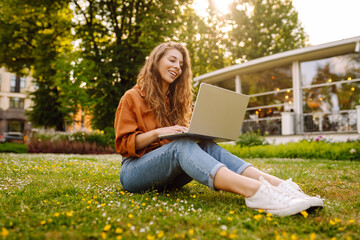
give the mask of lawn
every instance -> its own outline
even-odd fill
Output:
[[[307,160],[303,159],[249,159],[247,160],[262,170],[285,179],[292,177],[295,182],[299,183],[305,192],[325,198],[325,207],[319,211],[282,218],[271,216],[265,213],[245,208],[244,197],[222,192],[215,192],[193,181],[181,190],[163,193],[149,192],[142,194],[132,194],[125,191],[119,183],[120,155],[66,155],[44,154],[16,154],[2,153],[0,157],[0,238],[13,239],[223,239],[360,239],[360,161]]]

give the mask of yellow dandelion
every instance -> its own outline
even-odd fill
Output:
[[[274,220],[269,216],[268,216],[265,218],[269,221],[270,221]]]
[[[227,221],[232,221],[234,219],[231,217],[226,218],[229,220]]]
[[[158,238],[162,238],[164,235],[164,231],[159,231],[157,235]]]
[[[272,213],[267,213],[266,215],[267,217],[271,217],[272,215]]]
[[[308,215],[307,211],[302,211],[301,213],[305,219],[306,217],[307,219]]]
[[[55,212],[54,215],[55,217],[59,217],[60,215],[60,213],[59,212]]]
[[[0,236],[4,237],[4,238],[8,236],[9,235],[9,231],[5,228],[3,227],[0,233]]]
[[[101,239],[106,239],[107,237],[106,233],[104,232],[102,232],[101,235]]]
[[[162,211],[161,207],[158,211],[161,213]]]
[[[231,215],[234,214],[234,211],[229,211],[229,215],[230,213]]]
[[[192,229],[191,229],[188,231],[189,235],[193,235],[194,234],[194,230]]]
[[[265,211],[263,209],[259,209],[258,211],[259,213],[263,213]]]
[[[220,236],[224,236],[223,237],[227,236],[227,232],[224,230],[220,232]]]
[[[45,203],[48,201],[46,200],[42,201]]]
[[[311,233],[310,236],[310,240],[315,240],[316,238],[316,234],[315,233]]]
[[[298,239],[296,235],[294,234],[293,233],[290,237],[291,240],[297,240]]]
[[[120,234],[123,233],[123,229],[119,228],[116,228],[115,231],[116,234]]]
[[[151,235],[147,235],[147,240],[155,240],[155,236]]]
[[[340,222],[340,219],[336,218],[332,219],[334,220],[330,219],[329,221],[330,225],[334,225]]]
[[[231,239],[235,239],[237,237],[236,233],[232,233],[230,234],[229,234],[228,238]]]
[[[118,235],[117,237],[116,235],[116,240],[122,240],[122,236]]]
[[[68,211],[70,212],[66,212],[66,216],[70,217],[73,216],[73,211]]]
[[[142,206],[146,206],[146,203],[142,203]]]
[[[258,221],[261,219],[262,215],[260,214],[258,214],[253,217],[253,218]]]
[[[105,232],[110,230],[111,226],[110,224],[106,224],[103,230],[105,231]]]
[[[42,225],[46,224],[46,220],[42,220],[44,221],[40,221],[41,226]]]
[[[347,222],[349,222],[351,224],[355,222],[355,220],[351,219]]]
[[[133,218],[134,216],[134,215],[130,213],[128,216],[128,218]]]

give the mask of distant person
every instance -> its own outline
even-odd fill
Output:
[[[121,99],[117,109],[114,124],[116,136],[115,143],[116,149],[123,157],[120,178],[123,188],[130,192],[142,192],[155,189],[160,191],[180,188],[194,179],[214,190],[222,190],[245,196],[245,202],[248,207],[255,209],[262,209],[275,215],[284,216],[293,215],[313,207],[323,207],[323,201],[316,197],[311,197],[303,193],[297,185],[289,179],[285,181],[256,169],[250,164],[228,152],[212,141],[206,140],[197,142],[189,138],[183,138],[176,140],[159,139],[158,136],[177,132],[186,131],[192,112],[192,74],[189,54],[186,48],[178,43],[168,42],[159,45],[152,51],[140,72],[135,86],[126,92]]]

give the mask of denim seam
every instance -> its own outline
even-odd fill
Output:
[[[221,163],[217,163],[219,164],[216,164],[210,172],[209,179],[209,187],[212,189],[217,191],[217,190],[214,186],[214,179],[217,172],[221,167],[227,167],[223,164]]]
[[[236,172],[236,173],[241,175],[244,170],[248,167],[253,166],[252,164],[248,163],[244,163]]]

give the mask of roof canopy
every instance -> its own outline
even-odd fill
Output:
[[[328,43],[287,51],[256,59],[240,64],[233,65],[204,74],[194,78],[194,81],[198,82],[217,83],[226,80],[233,79],[237,75],[254,72],[285,65],[290,64],[295,61],[309,61],[324,58],[350,53],[359,52],[360,48],[360,36],[350,38]]]

